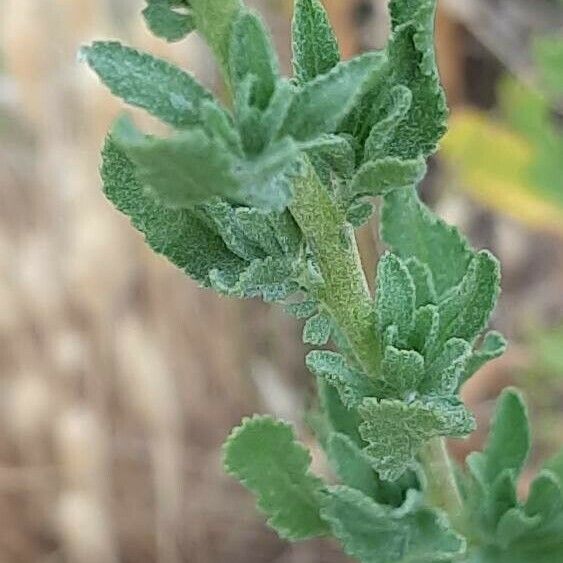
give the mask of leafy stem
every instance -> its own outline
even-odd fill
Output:
[[[332,200],[327,190],[321,183],[311,164],[305,160],[305,173],[294,181],[294,198],[290,210],[306,239],[322,277],[322,281],[314,289],[317,298],[328,311],[338,328],[345,337],[354,356],[354,360],[373,378],[377,378],[380,371],[381,352],[378,335],[375,328],[373,303],[361,264],[359,254],[352,227],[346,223],[345,215]]]

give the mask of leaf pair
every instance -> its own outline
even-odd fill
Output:
[[[516,485],[530,450],[530,433],[526,409],[522,397],[514,390],[508,389],[500,397],[488,440],[483,453],[472,453],[467,460],[470,477],[466,484],[468,520],[480,536],[480,546],[476,551],[476,557],[485,562],[518,563],[537,561],[544,563],[554,563],[563,557],[563,471],[559,456],[547,463],[532,483],[527,499],[524,503],[517,498]]]
[[[223,201],[218,200],[189,209],[172,209],[160,203],[146,191],[137,178],[137,170],[129,158],[110,136],[107,140],[102,154],[103,162],[101,171],[106,195],[118,209],[127,215],[153,249],[164,256],[203,286],[212,287],[223,293],[245,297],[261,296],[271,301],[284,299],[299,288],[297,280],[300,274],[302,246],[301,235],[290,214],[263,213],[249,208],[235,208]]]
[[[290,426],[267,417],[256,417],[244,420],[242,426],[234,430],[225,446],[225,463],[227,470],[258,496],[258,507],[268,516],[268,522],[284,538],[298,540],[331,533],[340,540],[347,553],[367,563],[383,562],[387,563],[411,560],[421,561],[431,557],[433,561],[448,560],[464,550],[464,541],[450,529],[442,516],[430,509],[422,506],[419,493],[412,489],[398,508],[379,503],[357,488],[346,485],[327,487],[309,471],[310,456],[303,446],[297,443]],[[332,439],[330,448],[346,448],[350,441]],[[347,481],[361,479],[369,487],[369,481],[356,475],[351,476],[342,465],[340,471],[348,477]]]

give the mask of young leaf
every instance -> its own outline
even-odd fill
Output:
[[[364,397],[374,395],[375,391],[373,384],[366,376],[350,367],[342,355],[331,351],[320,351],[316,350],[309,353],[306,358],[306,364],[308,369],[316,376],[326,381],[337,389],[344,405],[349,408],[355,408],[361,403]]]
[[[466,274],[459,286],[439,305],[440,321],[440,338],[443,342],[453,337],[457,337],[472,342],[481,332],[485,327],[496,304],[499,292],[500,278],[500,267],[497,259],[487,251],[482,251],[475,255],[469,266]]]
[[[379,160],[386,156],[386,144],[407,114],[412,104],[412,94],[410,90],[404,86],[398,85],[391,89],[389,99],[388,107],[383,110],[381,118],[372,128],[365,144],[364,151],[364,158],[366,161]]]
[[[506,351],[507,345],[506,339],[498,331],[491,331],[485,335],[483,342],[479,349],[472,353],[465,368],[462,379],[460,381],[460,386],[471,377],[488,362],[501,356]]]
[[[320,75],[326,74],[341,60],[337,41],[326,12],[320,0],[296,0],[292,29],[293,65],[296,78],[301,85],[308,82]]]
[[[274,92],[279,73],[277,58],[269,33],[258,15],[248,10],[244,10],[238,16],[234,23],[232,31],[229,64],[232,83],[236,91],[248,76],[255,78],[252,85],[250,105],[255,106],[262,110],[266,108]]]
[[[228,65],[232,26],[238,14],[244,7],[242,0],[190,0],[190,5],[196,20],[197,29],[202,33],[210,47],[213,49],[223,69],[227,71]]]
[[[400,350],[392,346],[387,346],[385,349],[381,367],[382,376],[385,382],[385,386],[390,393],[386,398],[393,398],[404,399],[410,394],[417,391],[424,378],[424,358],[417,352],[410,350]]]
[[[308,319],[304,327],[303,338],[304,343],[316,346],[323,346],[329,341],[331,333],[331,322],[330,317],[325,314],[321,313]]]
[[[304,85],[296,92],[283,127],[281,131],[281,135],[288,135],[299,141],[308,141],[325,134],[335,132],[342,120],[352,108],[361,94],[367,82],[380,71],[383,63],[382,55],[378,53],[367,53],[348,61],[340,63],[329,72]]]
[[[453,531],[442,516],[432,510],[418,506],[416,501],[412,507],[407,506],[395,509],[379,504],[357,490],[344,486],[331,487],[323,504],[322,515],[330,523],[333,533],[342,544],[347,554],[358,559],[364,563],[379,563],[436,561],[449,561],[465,551],[465,541]]]
[[[491,483],[506,469],[513,470],[518,476],[528,456],[530,445],[530,435],[527,411],[525,404],[521,395],[515,389],[508,389],[503,392],[498,401],[496,410],[486,447],[481,455],[483,460],[479,474],[485,482]]]
[[[314,300],[305,300],[300,302],[287,304],[284,308],[287,313],[294,316],[298,319],[306,319],[311,316],[316,314],[318,311],[318,302]]]
[[[410,346],[430,360],[435,349],[436,342],[439,334],[440,319],[437,305],[427,305],[417,309],[414,318],[413,329],[409,341]]]
[[[407,403],[396,400],[379,400],[372,398],[365,398],[359,409],[363,422],[360,427],[360,433],[363,439],[369,443],[366,451],[372,459],[373,466],[378,472],[381,478],[392,481],[398,479],[414,462],[414,458],[423,444],[432,438],[438,436],[463,436],[474,430],[474,420],[461,403],[436,399]]]
[[[428,362],[426,372],[424,385],[421,390],[427,393],[434,393],[441,396],[454,394],[458,388],[460,380],[471,354],[471,346],[467,341],[457,338],[452,338],[446,342],[440,352],[433,361]]]
[[[131,125],[122,120],[114,127],[113,134],[116,140],[136,167],[137,178],[161,201],[172,208],[188,208],[217,196],[224,196],[233,202],[244,203],[243,198],[240,192],[241,186],[234,173],[235,160],[232,155],[224,151],[220,144],[215,143],[200,129],[193,129],[182,131],[169,138],[163,139],[147,137],[130,130]]]
[[[100,79],[113,93],[129,104],[144,109],[162,121],[176,127],[185,127],[201,123],[201,106],[204,101],[212,100],[212,95],[206,90],[189,74],[169,63],[115,42],[100,41],[81,49],[80,55],[98,75]]]
[[[407,267],[415,285],[416,295],[416,307],[419,308],[429,304],[433,304],[437,302],[437,296],[435,287],[431,272],[427,265],[421,262],[415,257],[410,257],[405,263]]]
[[[414,257],[429,267],[439,297],[453,287],[459,284],[466,272],[473,255],[468,243],[456,228],[450,226],[430,212],[428,208],[421,203],[413,189],[392,191],[384,197],[381,222],[381,235],[385,242],[404,260]]]
[[[415,302],[415,286],[408,270],[402,261],[395,255],[391,253],[386,253],[381,258],[378,265],[377,277],[376,310],[380,331],[383,332],[389,326],[394,325],[398,328],[399,338],[406,338],[410,333],[413,321]]]
[[[427,156],[435,151],[438,142],[446,130],[447,108],[443,91],[441,87],[435,60],[433,34],[436,0],[424,0],[414,3],[410,0],[393,0],[390,4],[393,32],[388,48],[389,66],[389,83],[405,86],[412,92],[412,103],[409,111],[387,144],[387,155],[405,158],[414,158],[421,154]]]
[[[190,12],[184,13],[174,10],[174,8],[188,6],[184,2],[175,0],[147,0],[147,6],[143,11],[143,15],[148,27],[156,36],[164,39],[170,42],[178,41],[182,39],[195,29],[195,18]]]
[[[547,470],[542,470],[532,483],[525,507],[525,512],[529,517],[539,516],[541,521],[549,525],[558,517],[562,519],[563,525],[563,489],[556,475]]]
[[[122,212],[128,216],[133,224],[145,237],[147,242],[155,252],[162,254],[178,267],[204,286],[210,286],[209,271],[219,269],[227,279],[236,280],[246,266],[246,262],[230,251],[216,231],[208,225],[204,214],[197,210],[172,210],[159,203],[146,193],[136,177],[134,165],[109,135],[106,141],[102,154],[102,164],[101,173],[106,197]]]
[[[390,157],[379,160],[367,162],[360,168],[354,177],[351,184],[351,190],[354,195],[361,196],[365,195],[376,196],[384,195],[394,189],[415,186],[421,181],[426,172],[426,164],[423,158],[406,161]]]
[[[361,491],[369,497],[376,498],[378,493],[377,478],[369,458],[358,446],[352,439],[344,434],[334,432],[329,435],[327,446],[327,454],[332,467],[344,485]]]
[[[256,416],[244,420],[241,426],[234,430],[224,446],[224,462],[227,471],[241,481],[243,485],[257,495],[259,508],[268,516],[268,522],[278,533],[281,537],[292,541],[305,539],[325,534],[328,528],[320,516],[320,503],[323,485],[322,481],[308,472],[311,461],[310,455],[303,445],[297,443],[291,426],[266,416]]]

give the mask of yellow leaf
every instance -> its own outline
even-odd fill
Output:
[[[450,128],[442,143],[442,154],[445,159],[459,175],[462,186],[473,198],[494,209],[519,220],[534,228],[546,230],[563,234],[563,209],[542,197],[529,179],[529,171],[534,156],[533,149],[526,139],[511,131],[502,125],[494,122],[478,111],[463,110],[455,113],[450,120]]]

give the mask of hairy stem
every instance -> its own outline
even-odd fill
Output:
[[[294,182],[294,200],[290,209],[305,237],[314,256],[324,282],[314,289],[318,298],[330,314],[345,338],[356,361],[369,376],[378,377],[381,354],[379,341],[374,318],[374,306],[361,264],[353,230],[346,222],[344,212],[334,203],[325,187],[321,183],[311,164],[306,161],[306,172]]]
[[[443,510],[448,514],[453,525],[459,524],[463,507],[461,498],[455,478],[453,465],[446,448],[445,440],[442,438],[435,438],[427,443],[422,449],[420,453],[420,460],[423,465],[425,474],[427,481],[427,498],[430,504]]]
[[[306,161],[306,172],[294,182],[294,199],[290,210],[305,236],[322,275],[323,283],[317,290],[317,297],[328,310],[340,331],[346,339],[354,358],[369,376],[375,378],[379,376],[381,356],[380,338],[376,331],[374,305],[361,264],[353,231],[346,222],[344,214],[332,200],[327,190],[320,181],[311,164]],[[452,464],[442,438],[431,440],[423,449],[420,456],[427,479],[427,494],[429,503],[444,510],[454,524],[460,520],[462,503],[455,479]]]

